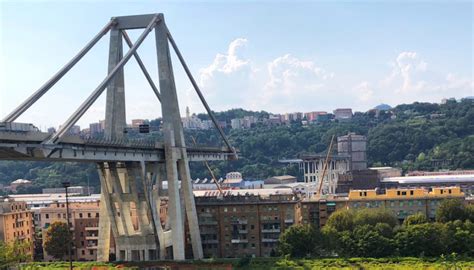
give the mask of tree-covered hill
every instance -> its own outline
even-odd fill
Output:
[[[292,158],[303,152],[320,152],[325,151],[333,134],[339,136],[351,132],[366,135],[368,139],[368,155],[369,165],[401,166],[404,170],[474,169],[474,106],[472,98],[456,102],[452,100],[445,104],[417,103],[399,105],[388,111],[356,113],[350,122],[339,122],[335,121],[304,126],[297,122],[286,125],[270,127],[258,122],[254,128],[235,130],[227,128],[226,132],[233,145],[240,150],[240,160],[225,162],[210,162],[217,177],[224,177],[228,171],[241,171],[246,178],[260,179],[275,175],[286,174],[298,175],[298,168],[282,164],[277,161],[283,158]],[[0,184],[8,185],[13,180],[23,178],[35,181],[33,188],[22,192],[36,191],[43,187],[59,186],[64,178],[75,184],[85,185],[89,179],[92,186],[100,186],[94,164],[74,163],[23,162],[0,161]],[[191,136],[195,137],[199,145],[222,145],[216,130],[186,130],[188,146],[192,144]],[[253,115],[261,119],[267,117],[268,113],[247,111],[240,109],[234,109],[229,111],[216,113],[219,120],[228,122],[233,118]],[[201,163],[191,163],[192,178],[210,178],[209,174]],[[161,134],[152,134],[153,137]],[[202,115],[197,116],[206,119]]]

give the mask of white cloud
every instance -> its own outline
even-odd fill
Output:
[[[357,100],[361,102],[366,102],[371,101],[374,95],[374,91],[373,91],[371,86],[367,81],[363,81],[365,82],[362,82],[355,87],[354,88],[354,92],[356,95],[357,96]]]
[[[230,43],[225,53],[217,54],[209,66],[200,69],[198,80],[207,99],[214,110],[223,110],[233,108],[241,108],[256,110],[264,110],[281,113],[294,111],[331,110],[335,108],[348,106],[358,110],[367,110],[380,103],[388,103],[392,105],[417,101],[425,101],[436,102],[445,97],[460,97],[473,95],[473,81],[469,78],[463,78],[451,73],[445,74],[436,73],[436,68],[431,66],[423,59],[419,53],[412,51],[401,52],[392,59],[387,75],[377,78],[367,78],[356,83],[338,75],[337,81],[334,72],[328,70],[321,64],[312,59],[302,59],[290,54],[275,57],[271,60],[258,65],[250,59],[246,58],[243,53],[248,45],[248,40],[244,38],[238,38]],[[201,107],[197,107],[193,104],[192,111],[202,111]],[[191,99],[196,100],[194,92]],[[192,104],[189,99],[187,105]]]
[[[212,63],[208,66],[199,70],[198,83],[206,98],[213,110],[219,110],[247,106],[250,95],[256,86],[253,81],[256,77],[255,75],[258,71],[253,66],[250,60],[245,58],[244,53],[248,43],[247,39],[243,38],[237,38],[230,43],[227,49],[226,53],[218,53],[215,57]],[[189,89],[186,94],[187,103],[190,107],[192,111],[202,111],[202,107],[197,100],[193,89]]]
[[[377,93],[379,97],[389,101],[399,103],[406,103],[416,101],[438,101],[445,97],[450,97],[454,96],[459,97],[467,96],[473,94],[473,81],[470,79],[462,78],[450,73],[444,75],[436,71],[441,68],[431,67],[420,56],[417,52],[407,51],[398,54],[395,60],[392,64],[392,69],[390,74],[379,82],[380,93]]]

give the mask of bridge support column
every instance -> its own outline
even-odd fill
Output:
[[[179,109],[178,101],[172,66],[168,41],[168,31],[165,24],[161,22],[155,27],[155,35],[158,65],[159,83],[161,94],[166,166],[169,197],[169,215],[172,232],[173,246],[173,258],[176,260],[185,260],[185,244],[184,239],[185,233],[184,226],[183,205],[185,210],[192,246],[194,259],[201,259],[203,255],[196,210],[193,195],[184,135]],[[178,176],[181,181],[181,194],[178,189]],[[185,204],[181,205],[180,193]]]
[[[142,176],[141,165],[137,162],[108,162],[98,164],[98,169],[100,177],[102,190],[99,226],[98,260],[106,262],[109,258],[109,249],[112,248],[110,236],[110,230],[112,230],[115,242],[115,252],[117,260],[130,261],[135,261],[157,259],[160,248],[159,240],[155,236],[151,219],[153,215],[147,199],[148,186],[138,184],[147,182]]]
[[[105,137],[108,139],[122,139],[126,125],[125,100],[124,77],[123,66],[117,73],[107,87],[106,106],[105,129]],[[110,35],[109,56],[108,69],[109,74],[123,57],[123,53],[122,32],[116,26],[112,28]]]

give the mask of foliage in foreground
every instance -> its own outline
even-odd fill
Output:
[[[396,270],[409,269],[474,269],[474,260],[467,258],[458,258],[454,256],[446,256],[448,257],[428,258],[381,258],[377,259],[373,258],[332,258],[310,259],[269,258],[256,258],[243,260],[241,259],[212,259],[200,261],[189,261],[177,263],[168,261],[138,263],[132,263],[123,265],[119,265],[98,263],[74,263],[74,269],[85,270],[140,269],[147,267],[170,267],[175,266],[171,269],[178,269],[176,266],[191,270],[193,269],[197,270],[212,269],[217,270],[229,268],[226,266],[232,266],[232,269],[241,270],[245,269],[264,270],[302,269],[378,269],[392,269]],[[19,269],[26,270],[57,270],[68,269],[68,264],[65,262],[57,262],[55,263],[31,263],[23,266]]]
[[[26,242],[21,242],[17,241],[7,244],[0,240],[0,269],[7,268],[13,265],[31,260],[31,257],[25,250],[29,248],[29,244]]]
[[[409,257],[436,257],[448,254],[459,254],[465,256],[474,256],[474,217],[472,213],[472,207],[465,207],[457,200],[445,200],[440,206],[441,210],[437,212],[437,220],[445,221],[431,223],[421,214],[410,215],[401,226],[391,211],[383,208],[378,209],[342,210],[337,211],[330,216],[326,225],[321,231],[309,225],[296,225],[288,229],[280,236],[278,250],[280,255],[287,255],[293,258],[311,258],[325,256],[354,257],[373,257],[378,258],[398,256]]]

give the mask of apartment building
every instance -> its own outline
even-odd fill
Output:
[[[375,190],[356,190],[350,191],[348,198],[347,205],[348,208],[373,208],[384,207],[393,211],[394,213],[400,221],[404,220],[407,216],[418,213],[422,213],[431,219],[435,219],[436,210],[441,202],[445,199],[453,198],[463,200],[465,199],[465,195],[457,185],[453,187],[435,187],[431,189],[431,191],[421,188],[415,188],[409,189],[405,188],[393,189],[389,189],[383,194],[377,194]]]
[[[34,238],[33,215],[31,211],[27,207],[26,203],[22,202],[17,202],[10,200],[0,202],[0,241],[8,244],[17,241],[22,242],[26,242],[28,246],[24,249],[25,254],[29,254],[32,258],[34,254]]]
[[[228,196],[219,197],[217,196],[199,196],[195,197],[202,242],[205,257],[221,257],[225,258],[249,256],[260,257],[270,256],[275,252],[278,239],[281,233],[299,219],[299,208],[298,199],[291,195],[279,195],[275,194],[262,196],[256,193],[250,195]]]
[[[336,196],[332,195],[326,196],[316,199],[306,199],[301,201],[301,218],[298,223],[305,224],[311,224],[320,228],[324,226],[332,213],[340,209],[386,208],[392,210],[401,223],[407,216],[418,213],[422,213],[431,219],[435,219],[436,210],[440,204],[445,199],[454,198],[464,200],[466,195],[461,191],[460,187],[434,187],[431,191],[419,188],[415,189],[391,189],[381,194],[377,193],[375,189],[367,190],[351,190],[348,196]]]
[[[93,202],[74,202],[69,204],[70,212],[70,226],[73,232],[73,249],[72,254],[75,260],[82,261],[95,261],[97,254],[98,236],[99,230],[98,226],[99,222],[99,201]],[[67,222],[66,205],[64,202],[55,202],[57,203],[52,203],[47,207],[39,209],[40,220],[39,218],[39,225],[42,230],[42,235],[45,236],[46,232],[50,225],[56,222]],[[53,259],[47,255],[46,251],[44,251],[44,260],[49,261]],[[43,248],[44,246],[45,237],[43,238]]]

